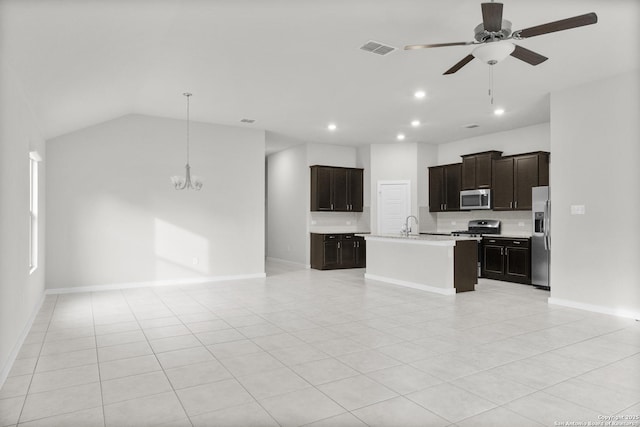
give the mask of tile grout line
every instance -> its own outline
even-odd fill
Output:
[[[192,422],[188,413],[185,408],[183,403],[168,376],[164,367],[161,363],[150,341],[141,324],[140,325],[140,320],[131,306],[130,302],[126,295],[122,292],[122,296],[125,301],[136,321],[152,352],[152,353],[162,372],[173,393],[180,405],[191,426],[193,426],[193,422]],[[154,395],[163,394],[161,393],[156,393]],[[143,397],[147,397],[152,395],[142,396]],[[163,301],[162,304],[166,306]],[[131,400],[136,398],[132,398]]]
[[[94,338],[96,346],[96,357],[98,374],[98,378],[100,386],[101,407],[102,413],[102,423],[103,427],[106,427],[106,415],[104,407],[104,396],[102,380],[102,376],[100,366],[100,358],[98,348],[96,329],[95,317],[94,302],[94,292],[91,292],[91,303],[92,319],[94,335]]]
[[[25,398],[22,404],[19,415],[18,414],[17,424],[20,424],[29,394],[36,372],[37,368],[45,341],[47,333],[48,333],[54,313],[58,303],[58,296],[56,296],[49,316],[49,319],[43,340],[41,344],[35,364],[31,373],[31,378],[25,394]]]

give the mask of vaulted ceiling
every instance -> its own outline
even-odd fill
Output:
[[[640,2],[636,0],[504,0],[504,18],[512,21],[514,30],[595,11],[600,21],[596,24],[516,42],[551,59],[535,67],[511,57],[494,66],[495,105],[488,102],[489,66],[476,59],[455,74],[444,76],[443,72],[471,52],[473,45],[411,51],[401,50],[406,44],[473,41],[473,30],[482,20],[480,0],[433,1],[425,0],[0,0],[0,42],[2,58],[18,73],[47,139],[129,113],[136,113],[183,119],[185,115],[184,91],[192,91],[191,112],[192,120],[263,129],[304,141],[341,144],[394,143],[398,132],[404,132],[408,142],[439,143],[549,121],[549,94],[563,88],[632,70],[640,67]],[[399,48],[383,57],[358,49],[370,39]],[[420,101],[412,96],[415,90],[424,89],[428,95]],[[507,110],[501,118],[492,114],[496,105]],[[329,121],[338,124],[335,132],[326,131]],[[242,118],[255,119],[254,125],[239,123]],[[416,118],[423,123],[415,129],[409,123]],[[462,127],[473,122],[481,126],[472,130]]]

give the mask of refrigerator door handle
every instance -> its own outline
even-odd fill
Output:
[[[544,238],[545,250],[551,251],[550,244],[550,229],[549,231],[550,223],[550,202],[548,199],[545,203],[544,216]]]

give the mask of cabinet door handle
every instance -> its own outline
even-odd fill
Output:
[[[332,202],[331,205],[330,209],[333,210],[334,209],[334,205]]]
[[[504,248],[501,248],[501,256],[505,255],[504,254]]]
[[[341,242],[340,243],[339,241],[337,246],[339,250],[341,247]]]
[[[514,207],[517,209],[518,201],[515,201]]]
[[[510,201],[510,209],[514,208],[513,207],[513,202]]]
[[[513,244],[519,245],[522,243],[518,241],[513,241]]]

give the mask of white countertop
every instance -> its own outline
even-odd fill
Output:
[[[438,246],[455,246],[455,241],[464,241],[473,240],[478,241],[481,239],[476,237],[462,236],[438,235],[412,234],[408,235],[408,236],[400,234],[358,234],[366,238],[364,240],[386,240],[398,243],[405,243],[422,244]]]

